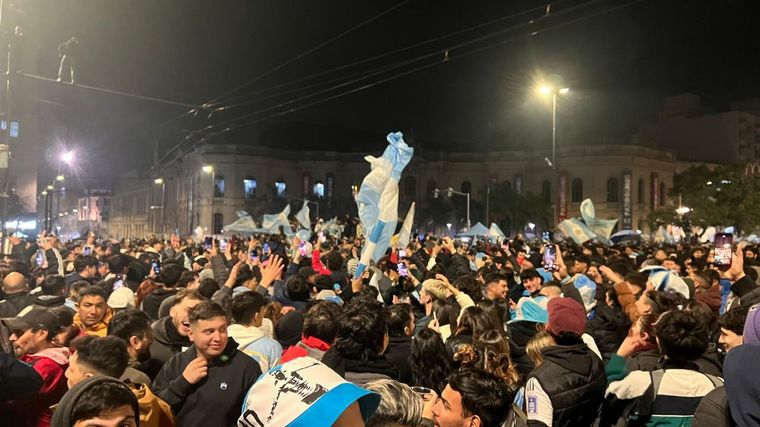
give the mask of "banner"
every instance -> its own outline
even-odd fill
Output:
[[[653,172],[651,175],[651,186],[652,184],[651,193],[652,196],[650,201],[651,205],[650,207],[652,211],[657,208],[660,204],[659,199],[660,201],[659,186],[659,178],[657,174]]]
[[[558,196],[558,205],[557,209],[558,217],[558,224],[566,219],[567,219],[567,172],[561,172],[559,177]]]
[[[517,174],[514,178],[515,184],[515,191],[518,195],[523,193],[523,177],[521,174]]]
[[[627,230],[631,230],[632,228],[632,180],[632,175],[630,171],[623,171],[623,193],[622,216],[622,229]]]

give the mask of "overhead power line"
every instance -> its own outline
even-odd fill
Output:
[[[540,33],[546,32],[609,13],[646,1],[647,0],[634,0],[627,3],[600,11],[565,22],[550,26],[540,30],[536,33],[525,34],[477,48],[460,54],[452,55],[446,58],[408,70],[374,82],[370,83],[302,105],[249,121],[230,126],[205,135],[201,142],[215,136],[252,125],[260,122],[285,115],[348,95],[371,88],[396,79],[455,59],[459,59],[479,52],[499,46],[521,39],[534,36]],[[425,55],[425,57],[440,55],[445,52],[453,50],[457,47],[447,48],[431,54]],[[260,114],[272,110],[269,108],[248,114],[243,117]],[[203,130],[210,130],[217,125],[208,126]],[[234,120],[241,121],[242,117]]]

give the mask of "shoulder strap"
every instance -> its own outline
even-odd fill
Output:
[[[712,383],[716,389],[717,388],[723,386],[724,384],[723,380],[721,378],[708,374],[703,373]]]
[[[650,372],[650,376],[652,381],[652,385],[654,393],[654,398],[656,399],[660,385],[662,381],[665,371],[664,369],[661,369]]]

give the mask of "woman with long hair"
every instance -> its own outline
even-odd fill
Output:
[[[499,326],[496,322],[496,319],[481,308],[476,306],[471,306],[464,310],[460,319],[458,327],[447,341],[446,346],[449,355],[452,359],[461,344],[472,344],[474,339],[487,330],[499,330]]]
[[[484,332],[475,339],[472,345],[462,345],[454,357],[455,362],[459,362],[461,367],[475,368],[484,370],[504,380],[512,390],[516,390],[520,384],[520,378],[519,374],[512,363],[509,354],[510,352],[508,343],[504,335],[499,331],[495,329],[491,329]]]
[[[416,335],[411,344],[411,357],[413,384],[419,386],[430,388],[440,395],[447,383],[447,378],[453,371],[451,359],[449,357],[440,334],[429,328],[425,328]]]

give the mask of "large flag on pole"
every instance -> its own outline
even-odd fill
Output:
[[[403,170],[412,158],[414,150],[405,143],[401,132],[388,133],[387,140],[389,144],[380,158],[368,155],[364,158],[371,164],[371,171],[365,177],[356,198],[360,220],[365,234],[368,238],[363,249],[359,264],[354,277],[359,278],[371,261],[381,258],[388,247],[398,221],[398,184]]]
[[[279,234],[279,227],[282,226],[286,236],[291,237],[295,234],[294,233],[288,219],[290,212],[290,205],[288,204],[280,213],[274,214],[264,214],[262,220],[262,229],[267,230],[271,234]]]
[[[399,233],[398,239],[396,245],[397,249],[401,250],[406,248],[409,244],[409,240],[411,235],[415,212],[415,202],[412,203]]]

